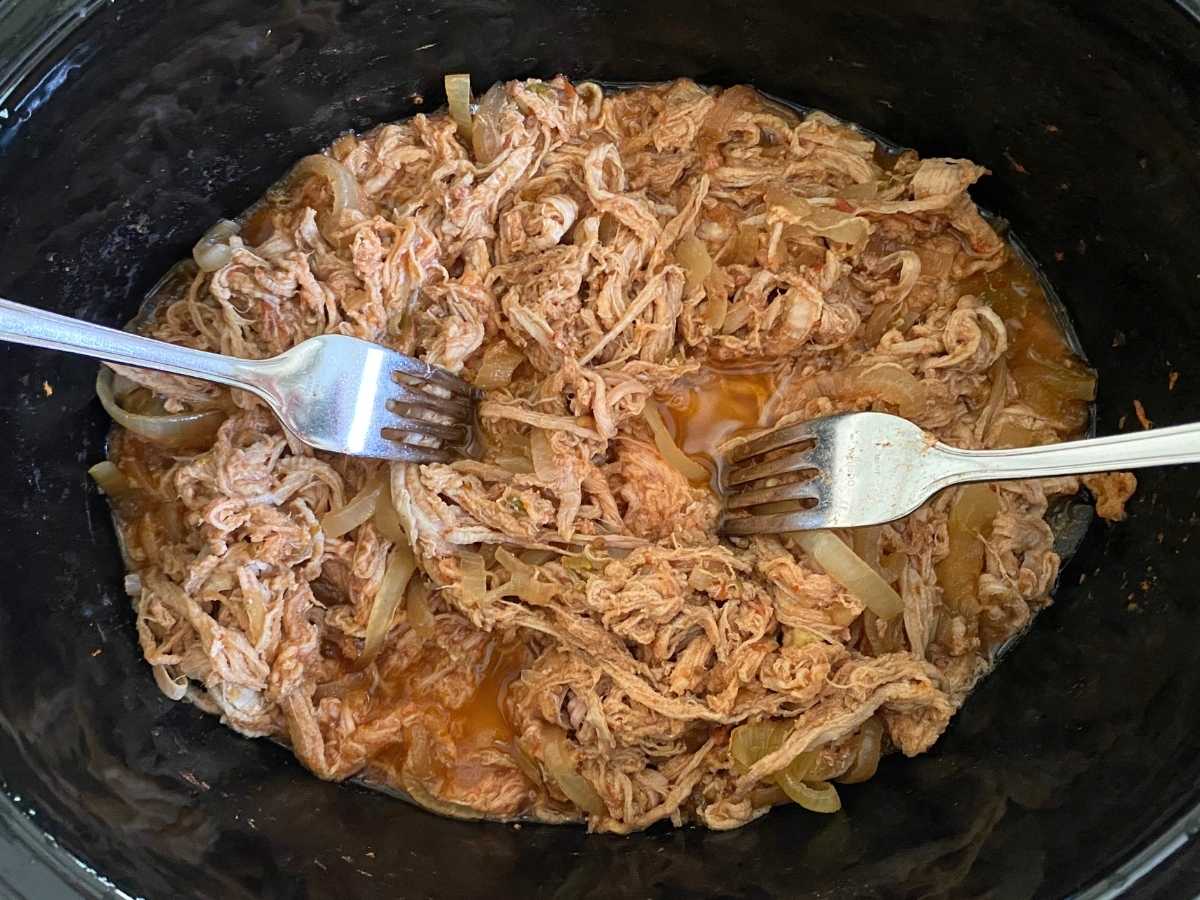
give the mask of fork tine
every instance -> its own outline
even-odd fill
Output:
[[[477,389],[460,378],[441,368],[400,354],[395,354],[390,361],[394,370],[405,375],[417,378],[473,400],[477,395]]]
[[[791,453],[782,457],[764,462],[738,465],[727,471],[723,480],[727,487],[806,468],[812,468],[815,446],[807,449]]]
[[[392,445],[388,450],[388,458],[397,461],[415,463],[449,463],[455,459],[455,455],[444,450],[405,443],[400,441],[393,441]]]
[[[804,422],[771,431],[736,446],[729,451],[726,458],[731,462],[739,462],[748,458],[806,440],[815,440],[816,436],[809,422]]]
[[[767,533],[779,533],[820,528],[824,527],[827,519],[825,508],[818,507],[787,513],[732,518],[724,521],[721,529],[725,534],[743,536]]]
[[[451,425],[433,422],[425,419],[420,419],[407,416],[395,409],[393,405],[396,401],[389,401],[387,407],[396,415],[388,427],[384,428],[385,433],[390,430],[428,435],[454,442],[463,442],[467,436],[467,426],[462,424]]]
[[[735,509],[788,500],[811,499],[816,501],[821,495],[822,485],[817,479],[743,491],[726,497],[726,507]]]
[[[390,389],[395,395],[395,400],[436,413],[441,413],[459,418],[467,416],[470,410],[470,402],[454,396],[446,397],[429,394],[403,382],[396,381],[394,387]]]

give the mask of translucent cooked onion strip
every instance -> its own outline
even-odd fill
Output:
[[[783,220],[807,233],[824,237],[830,240],[855,246],[864,246],[870,235],[870,224],[866,219],[826,206],[818,206],[801,197],[796,196],[776,184],[766,191],[765,200],[773,215],[775,209],[784,211]]]
[[[732,265],[753,265],[756,260],[760,236],[760,230],[755,226],[743,224],[738,227],[736,235],[727,252],[725,262]]]
[[[832,578],[844,587],[869,609],[882,619],[889,620],[903,612],[903,602],[899,595],[884,579],[831,531],[794,532],[791,537]]]
[[[375,514],[379,500],[385,491],[386,484],[385,479],[378,477],[373,478],[347,503],[339,509],[328,513],[321,519],[321,529],[328,538],[338,538],[363,524]]]
[[[404,790],[415,804],[432,813],[454,819],[469,821],[477,821],[490,818],[469,805],[441,800],[433,795],[417,776],[401,773],[401,783]]]
[[[821,372],[802,378],[790,378],[780,389],[791,392],[793,404],[821,397],[827,397],[839,401],[846,402],[864,398],[881,401],[894,406],[902,417],[917,421],[924,414],[929,397],[926,385],[908,370],[895,363],[882,363],[875,365],[859,365],[831,372]]]
[[[557,468],[554,461],[553,451],[549,441],[549,432],[543,429],[535,428],[530,434],[530,452],[532,471],[540,479],[548,483],[553,483],[557,481]]]
[[[647,402],[643,410],[643,416],[652,431],[656,447],[667,463],[693,482],[706,482],[709,477],[708,471],[701,465],[688,457],[677,445],[668,431],[658,410],[652,402]]]
[[[418,578],[410,584],[407,591],[406,602],[406,614],[409,627],[423,638],[427,639],[432,637],[435,631],[435,619],[429,601],[429,589],[422,578]]]
[[[514,373],[524,359],[524,354],[506,341],[499,341],[488,348],[485,352],[479,368],[473,379],[474,386],[486,390],[492,390],[507,386],[510,382]]]
[[[197,266],[204,272],[213,272],[227,265],[232,260],[232,249],[229,244],[229,238],[240,233],[240,226],[236,222],[222,218],[210,228],[193,247],[192,255]]]
[[[476,608],[486,600],[487,586],[485,562],[478,553],[467,551],[459,551],[458,558],[461,576],[461,588],[464,604],[469,608]]]
[[[496,465],[514,474],[534,474],[534,466],[530,459],[526,456],[513,454],[497,457],[495,460]]]
[[[980,538],[990,535],[992,524],[1000,509],[999,496],[986,484],[978,483],[960,486],[951,506],[947,524],[948,555],[935,566],[938,582],[942,589],[943,600],[951,609],[958,610],[973,602],[978,592],[978,583],[985,566],[985,548]]]
[[[166,665],[153,665],[152,670],[154,680],[164,695],[174,701],[180,700],[187,694],[188,678],[183,675],[172,675]]]
[[[785,722],[767,721],[745,723],[734,728],[730,735],[730,752],[736,768],[744,774],[760,759],[779,749],[790,727]]]
[[[458,127],[460,135],[466,140],[470,140],[472,136],[471,97],[470,74],[457,73],[444,76],[445,91],[447,98],[450,116]]]
[[[225,412],[220,410],[209,410],[180,413],[165,413],[161,415],[149,415],[129,412],[119,404],[114,394],[114,372],[106,366],[101,366],[96,383],[96,393],[103,407],[114,421],[131,432],[154,443],[171,447],[195,446],[210,440],[225,417]]]
[[[881,757],[882,747],[883,724],[875,715],[864,722],[860,730],[858,746],[854,762],[849,770],[838,779],[841,783],[849,784],[862,782],[874,777]]]
[[[788,777],[786,771],[776,777],[776,782],[788,797],[798,805],[810,811],[827,814],[837,812],[841,807],[840,798],[835,787],[829,781],[806,782]]]
[[[496,83],[484,94],[477,107],[471,126],[471,145],[477,162],[485,165],[493,161],[503,148],[504,136],[500,121],[504,108],[506,95],[503,83]]]
[[[388,556],[384,574],[369,615],[362,653],[358,660],[358,666],[364,667],[374,660],[382,648],[397,608],[405,595],[406,588],[416,568],[416,563],[411,548],[405,543],[394,544]]]
[[[565,796],[574,804],[582,810],[593,815],[602,815],[608,810],[603,800],[592,784],[577,771],[565,734],[560,728],[546,725],[543,729],[543,761],[547,774],[557,785]]]
[[[376,529],[383,538],[394,543],[408,543],[409,539],[405,531],[394,501],[391,488],[390,468],[385,467],[381,477],[384,483],[384,489],[377,502],[372,522]]]
[[[829,813],[837,811],[841,805],[836,790],[827,782],[807,783],[818,763],[819,754],[814,751],[799,753],[786,768],[777,773],[772,780],[791,800],[804,808],[814,812]],[[744,774],[764,757],[778,750],[783,744],[792,728],[791,724],[785,721],[770,720],[739,725],[733,729],[730,736],[730,752],[736,769]]]
[[[89,468],[88,472],[103,493],[111,499],[118,500],[128,496],[134,492],[135,488],[126,476],[111,461],[105,460]]]
[[[495,588],[490,592],[490,596],[515,597],[535,605],[548,604],[559,591],[553,584],[538,580],[536,567],[521,560],[501,546],[495,550],[495,559],[510,575],[509,581]]]
[[[679,240],[675,247],[675,255],[677,260],[684,269],[686,278],[686,290],[688,294],[692,294],[702,286],[713,270],[713,261],[704,242],[692,234]]]
[[[361,210],[361,197],[357,180],[351,172],[339,162],[331,157],[319,153],[302,158],[293,169],[289,178],[294,179],[311,175],[325,179],[329,184],[332,194],[332,203],[328,216],[327,223],[335,228],[346,210]],[[323,233],[328,229],[322,228]]]

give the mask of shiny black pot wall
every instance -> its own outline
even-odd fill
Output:
[[[242,739],[193,709],[163,699],[139,657],[108,510],[84,474],[102,455],[106,420],[92,393],[92,362],[1,345],[0,433],[6,453],[0,475],[0,760],[7,834],[58,871],[59,888],[20,888],[46,898],[67,883],[84,896],[109,890],[82,868],[59,865],[69,852],[129,894],[160,897],[623,896],[1022,897],[1104,892],[1128,884],[1194,830],[1200,791],[1200,570],[1195,557],[1199,478],[1193,469],[1146,473],[1128,523],[1093,527],[1064,576],[1057,603],[973,697],[928,757],[886,760],[876,781],[844,791],[845,811],[825,818],[786,808],[732,834],[663,829],[622,840],[577,829],[448,822],[360,788],[319,783],[271,743]],[[1200,27],[1195,8],[1163,2],[927,0],[552,2],[261,2],[121,2],[71,6],[52,38],[53,3],[0,4],[0,293],[109,325],[129,319],[146,291],[216,217],[238,213],[295,160],[344,132],[441,104],[440,75],[469,69],[477,82],[562,72],[581,78],[654,81],[682,75],[712,84],[750,82],[771,93],[836,113],[925,153],[970,157],[994,170],[975,196],[1011,221],[1062,295],[1100,377],[1099,431],[1137,427],[1131,403],[1138,398],[1157,425],[1200,418]]]

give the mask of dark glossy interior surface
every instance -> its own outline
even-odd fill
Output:
[[[5,462],[0,485],[0,778],[33,841],[41,829],[129,894],[151,897],[289,898],[403,896],[676,897],[1046,897],[1121,884],[1155,840],[1168,845],[1200,798],[1200,606],[1197,515],[1200,475],[1193,469],[1146,473],[1127,524],[1093,527],[1064,575],[1058,602],[979,690],[932,753],[915,760],[887,759],[875,781],[844,791],[845,812],[826,818],[787,808],[734,833],[660,829],[627,839],[585,835],[580,829],[452,823],[359,788],[320,783],[271,743],[241,739],[198,711],[163,699],[139,657],[108,512],[84,472],[101,457],[106,420],[92,393],[94,363],[0,344],[0,422]],[[468,2],[120,0],[85,19],[0,103],[0,294],[109,325],[127,320],[158,276],[218,217],[240,211],[296,159],[346,130],[415,113],[415,93],[438,106],[443,72],[469,69],[480,86],[498,78],[555,74],[626,81],[688,76],[707,83],[744,83],[840,115],[930,155],[967,156],[992,168],[976,199],[1010,220],[1063,298],[1100,378],[1099,432],[1137,427],[1131,403],[1138,398],[1157,425],[1200,419],[1200,25],[1174,3],[873,0],[814,2]],[[72,877],[82,893],[104,890],[81,869]],[[12,60],[15,30],[0,38]]]

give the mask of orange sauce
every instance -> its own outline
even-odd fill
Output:
[[[466,746],[481,747],[496,743],[508,743],[516,736],[505,712],[505,700],[509,686],[518,678],[525,663],[525,654],[520,646],[505,646],[491,649],[482,679],[469,700],[449,715],[451,733]]]
[[[1055,424],[1059,437],[1077,436],[1087,424],[1089,403],[1094,395],[1095,377],[1073,350],[1037,276],[1027,264],[1014,253],[1004,265],[994,272],[973,276],[962,284],[962,292],[979,294],[1007,323],[1009,344],[1005,357],[1021,400],[1037,413]]]
[[[772,372],[713,369],[704,370],[676,387],[666,404],[674,423],[676,443],[687,454],[702,457],[715,465],[720,445],[739,433],[762,425],[763,411],[776,386],[777,376]]]
[[[470,752],[490,748],[512,752],[515,733],[505,711],[505,699],[509,688],[528,662],[528,654],[519,644],[503,645],[492,644],[483,654],[479,682],[469,698],[456,709],[447,709],[433,692],[413,691],[413,682],[423,674],[423,661],[419,659],[413,667],[394,674],[369,697],[370,709],[380,715],[406,701],[425,712],[425,722],[453,743],[452,755],[447,755],[445,746],[431,753],[429,746],[410,745],[410,734],[378,750],[371,758],[371,767],[396,786],[403,787],[402,774],[441,783],[444,790],[451,781],[461,789],[469,789],[484,774],[484,768],[469,760]],[[439,792],[433,783],[428,788]]]

